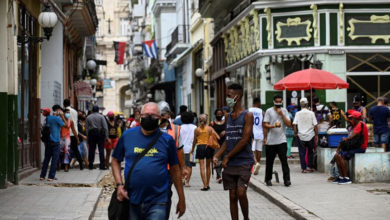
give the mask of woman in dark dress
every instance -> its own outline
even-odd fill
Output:
[[[224,113],[222,109],[216,109],[214,113],[215,115],[215,120],[211,122],[210,126],[213,128],[220,137],[220,138],[218,141],[220,146],[222,146],[225,140],[226,135],[225,137],[226,122],[227,121],[223,120]],[[218,183],[222,183],[222,165],[221,167],[222,162],[222,158],[223,157],[219,158],[219,161],[215,167],[215,168],[217,175],[216,180]],[[214,152],[217,153],[219,149],[218,149]]]

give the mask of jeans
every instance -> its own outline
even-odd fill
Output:
[[[313,155],[314,141],[314,137],[309,141],[303,141],[298,138],[297,140],[298,144],[299,152],[301,167],[302,170],[306,170],[307,166],[310,168],[313,168]],[[307,163],[306,160],[306,155],[307,157]]]
[[[265,181],[269,181],[272,179],[273,167],[274,161],[277,154],[281,162],[283,174],[283,178],[285,182],[290,180],[290,173],[286,155],[287,153],[287,143],[281,143],[283,144],[273,145],[266,145],[266,170]]]
[[[93,166],[95,158],[95,151],[97,146],[98,146],[99,156],[100,165],[100,169],[104,169],[105,167],[104,147],[105,136],[102,134],[93,130],[91,130],[88,135],[88,140],[89,150],[88,154],[89,166],[90,169],[93,169]]]
[[[330,176],[335,177],[333,178],[338,178],[339,176],[338,168],[337,167],[336,163],[331,163],[330,168]]]
[[[45,143],[45,154],[42,169],[40,176],[41,178],[45,178],[47,173],[48,166],[51,159],[51,165],[48,178],[53,179],[55,178],[56,173],[57,163],[59,158],[60,150],[60,143],[56,143],[50,142],[49,143]]]
[[[166,220],[167,218],[167,212],[166,214],[167,208],[167,203],[159,203],[155,204],[145,203],[141,203],[143,204],[136,205],[130,204],[129,213],[129,220]]]
[[[291,150],[293,142],[294,137],[287,137],[287,155],[286,153],[287,157],[291,156]]]

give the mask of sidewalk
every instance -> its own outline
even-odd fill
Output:
[[[6,189],[0,191],[0,219],[89,219],[95,208],[99,197],[103,188],[98,188],[97,184],[100,180],[108,171],[100,171],[99,169],[91,170],[85,169],[81,171],[78,169],[72,169],[68,172],[58,171],[56,176],[58,180],[51,182],[39,180],[40,171],[36,171],[30,176],[22,180],[19,185],[11,186]]]
[[[292,185],[289,187],[284,187],[281,167],[278,163],[274,168],[279,174],[280,183],[275,183],[275,176],[273,176],[273,186],[269,187],[264,184],[265,165],[262,165],[258,176],[252,175],[251,184],[252,188],[261,193],[276,203],[287,212],[291,213],[295,217],[303,219],[389,219],[390,211],[390,183],[359,184],[341,185],[331,183],[327,181],[328,175],[323,173],[312,173],[302,174],[299,165],[290,165],[290,172]]]

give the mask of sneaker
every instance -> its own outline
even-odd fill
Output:
[[[258,175],[260,168],[260,163],[257,162],[254,169],[254,175]]]
[[[341,179],[339,177],[335,179],[332,181],[332,183],[337,184],[338,184],[340,180],[343,180]]]
[[[343,179],[339,179],[341,180],[337,183],[341,185],[347,184],[351,184],[353,182],[348,178],[349,179],[345,178]]]

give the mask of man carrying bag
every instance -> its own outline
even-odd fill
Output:
[[[112,156],[112,168],[114,177],[117,184],[116,197],[117,201],[115,201],[115,191],[109,209],[109,215],[110,219],[129,219],[133,220],[142,219],[148,219],[165,220],[168,215],[167,211],[169,179],[171,177],[177,191],[179,199],[176,212],[179,217],[183,215],[186,208],[183,187],[181,183],[181,174],[178,162],[175,143],[171,136],[167,134],[161,134],[158,128],[160,117],[160,111],[157,103],[148,103],[143,106],[141,113],[141,127],[137,127],[126,131],[120,138]],[[128,180],[124,186],[120,170],[120,163],[125,157],[125,180]],[[114,214],[115,207],[121,207],[123,212]],[[169,172],[167,167],[168,163],[170,167]],[[121,204],[117,206],[114,204]]]

